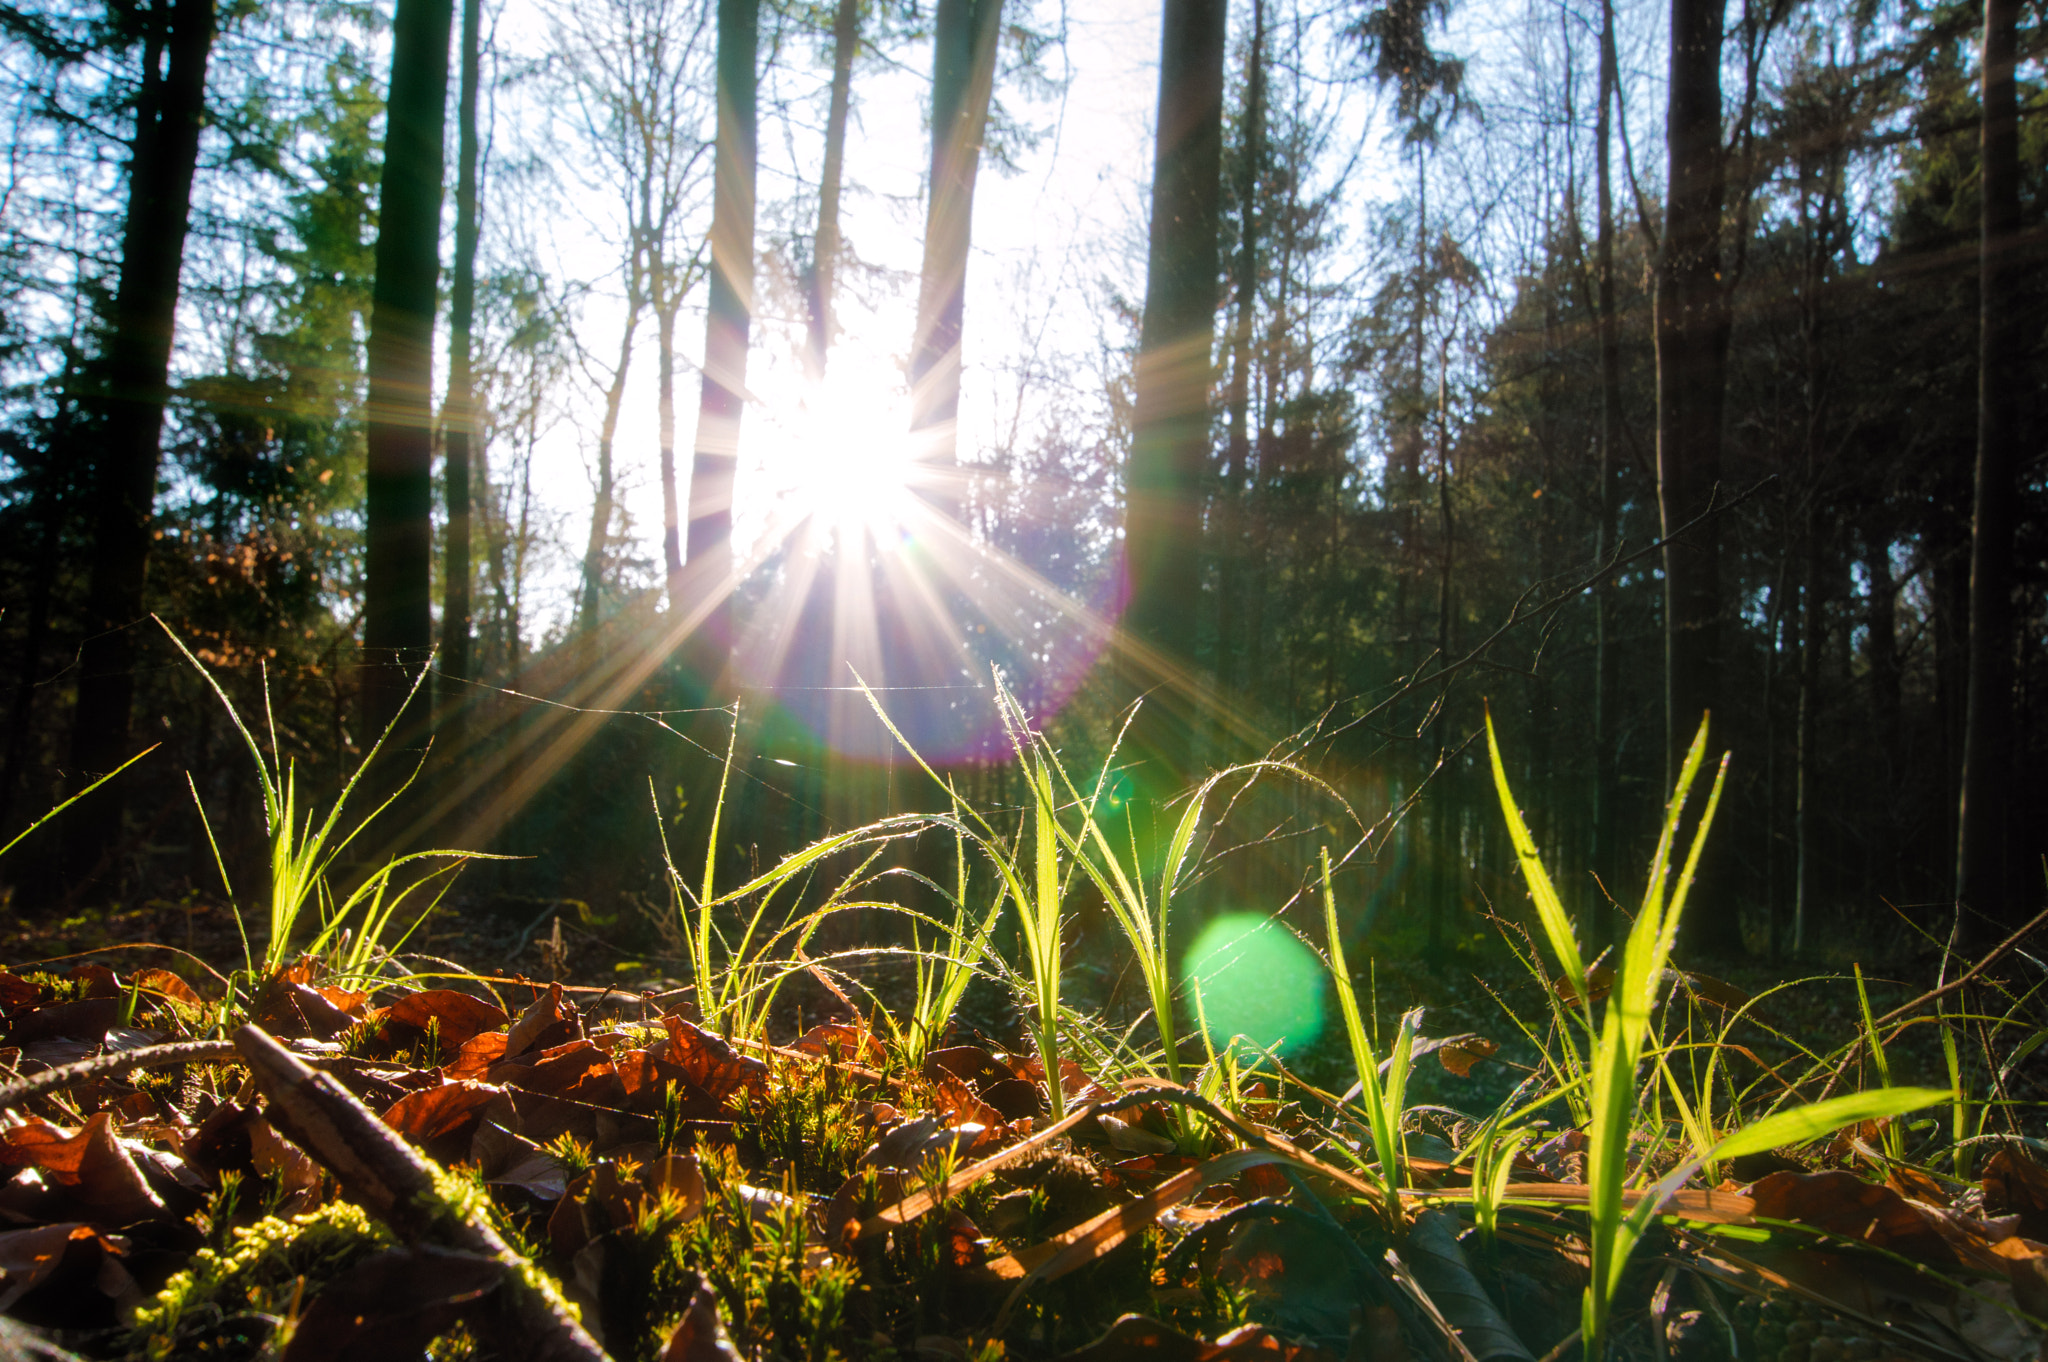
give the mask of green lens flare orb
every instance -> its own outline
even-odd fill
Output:
[[[1201,1011],[1212,1043],[1220,1048],[1239,1035],[1258,1046],[1289,1053],[1312,1044],[1321,1032],[1323,1021],[1323,967],[1314,953],[1283,927],[1255,913],[1233,913],[1217,917],[1202,928],[1186,956],[1183,977],[1191,997],[1199,989]]]

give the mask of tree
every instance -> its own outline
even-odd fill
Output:
[[[2013,721],[2013,545],[2017,521],[2018,407],[2022,378],[2018,361],[2023,345],[2015,250],[2020,222],[2019,153],[2016,80],[2018,0],[1985,0],[1981,52],[1981,195],[1977,436],[1970,554],[1967,695],[1957,842],[1956,898],[1971,915],[1970,936],[1984,942],[2015,917],[2006,882],[2005,827],[2011,792]]]
[[[180,280],[205,106],[207,66],[215,35],[214,0],[170,0],[152,7],[146,19],[142,84],[136,98],[119,274],[103,361],[105,416],[94,466],[92,496],[97,524],[87,604],[88,629],[79,654],[79,688],[71,742],[72,763],[88,776],[111,770],[127,758],[134,691],[135,633],[144,610],[160,449]],[[97,817],[75,820],[74,846],[95,857],[119,830],[121,807],[116,791],[107,791],[97,803]]]
[[[687,608],[697,622],[692,660],[704,685],[715,685],[728,664],[732,639],[731,596],[733,588],[732,501],[744,400],[753,298],[757,139],[756,78],[759,0],[719,0],[717,11],[717,106],[711,257],[705,356],[691,475],[687,529]]]
[[[840,205],[846,136],[849,119],[852,71],[860,42],[861,0],[838,0],[833,27],[833,77],[830,89],[820,181],[820,202],[811,260],[806,281],[806,359],[808,375],[814,385],[822,381],[835,333],[834,309],[837,265],[841,248]]]
[[[965,291],[975,185],[992,96],[1003,0],[939,0],[934,16],[931,168],[916,330],[910,363],[911,405],[910,430],[921,460],[933,470],[926,496],[946,514],[958,519],[960,500],[957,490],[957,423],[961,386]]]
[[[378,733],[397,720],[414,672],[425,664],[431,650],[432,352],[439,269],[439,239],[452,0],[398,0],[394,21],[385,159],[380,196],[375,282],[367,344],[368,389],[366,534],[364,572],[364,711],[370,733]]]
[[[1125,552],[1130,594],[1124,626],[1132,641],[1155,652],[1163,664],[1185,666],[1194,659],[1200,590],[1201,490],[1209,453],[1211,360],[1218,296],[1223,74],[1227,26],[1227,0],[1166,0],[1163,17],[1145,298],[1135,377],[1132,441],[1126,474]],[[1159,694],[1148,708],[1154,716],[1137,738],[1141,754],[1174,770],[1184,769],[1191,756],[1165,726],[1168,696]],[[1184,721],[1173,721],[1180,735],[1192,732]]]
[[[471,679],[472,491],[472,447],[476,430],[472,351],[478,236],[478,87],[480,72],[479,0],[463,0],[458,108],[458,155],[455,250],[450,302],[450,381],[443,413],[445,455],[444,474],[447,521],[445,551],[441,670],[446,678],[439,706],[450,723],[459,723],[461,685]]]
[[[1655,279],[1658,498],[1664,536],[1665,744],[1667,787],[1674,779],[1700,718],[1719,705],[1723,652],[1720,529],[1714,520],[1692,525],[1713,503],[1720,481],[1725,370],[1730,330],[1728,300],[1721,276],[1726,163],[1722,145],[1722,85],[1723,0],[1672,0],[1667,123],[1667,201]],[[1711,949],[1740,948],[1739,921],[1733,912],[1694,915],[1687,923]]]

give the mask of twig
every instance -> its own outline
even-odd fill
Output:
[[[206,1062],[237,1057],[235,1043],[227,1040],[171,1042],[107,1054],[44,1070],[0,1085],[0,1109],[12,1108],[27,1100],[61,1090],[102,1075],[193,1062]]]
[[[408,1242],[429,1241],[499,1260],[507,1270],[492,1307],[481,1312],[473,1323],[493,1351],[543,1362],[606,1362],[604,1353],[545,1280],[477,1214],[450,1202],[437,1187],[434,1168],[332,1078],[314,1071],[260,1028],[246,1024],[235,1033],[234,1043],[268,1101],[267,1116],[274,1125],[337,1178],[342,1190]]]
[[[1969,969],[1952,981],[1936,988],[1907,1003],[1893,1009],[1877,1019],[1872,1026],[1883,1026],[1961,989],[2007,951],[2048,920],[2048,908],[2037,915],[2006,938]]]

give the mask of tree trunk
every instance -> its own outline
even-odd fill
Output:
[[[911,434],[917,459],[929,469],[922,495],[944,514],[958,520],[962,504],[957,455],[957,420],[961,387],[965,281],[970,245],[974,191],[992,91],[1002,0],[940,0],[935,10],[931,168],[917,326],[909,372],[911,388]]]
[[[1611,152],[1614,102],[1619,96],[1613,0],[1602,0],[1599,66],[1599,103],[1596,117],[1598,218],[1596,228],[1597,319],[1601,392],[1595,558],[1602,564],[1615,553],[1618,530],[1617,479],[1621,436],[1621,365],[1615,282]],[[1617,804],[1616,715],[1618,708],[1619,659],[1613,641],[1614,591],[1611,577],[1595,587],[1595,645],[1593,715],[1594,764],[1591,857],[1593,870],[1610,892],[1593,894],[1593,943],[1596,948],[1614,940],[1613,912],[1609,894],[1616,889]]]
[[[735,584],[731,538],[733,493],[744,400],[753,291],[756,172],[756,55],[758,39],[758,0],[719,0],[717,16],[717,143],[705,362],[691,476],[686,542],[691,612],[702,612],[691,661],[705,686],[715,686],[728,666],[732,641],[731,594]]]
[[[472,505],[471,479],[475,416],[471,352],[478,234],[478,87],[480,71],[479,0],[463,0],[458,108],[458,162],[454,261],[450,300],[450,380],[443,416],[445,451],[444,475],[447,522],[444,565],[444,593],[440,666],[444,679],[440,695],[441,727],[457,755],[463,746],[458,733],[465,698],[464,686],[472,677],[471,535]]]
[[[111,334],[104,350],[105,420],[89,496],[97,527],[90,578],[71,749],[80,785],[129,757],[137,626],[143,622],[153,510],[180,276],[205,106],[206,71],[216,27],[214,0],[169,0],[156,9],[131,146],[128,199]],[[119,790],[107,789],[71,822],[72,866],[96,860],[120,833],[122,807]]]
[[[1795,888],[1790,949],[1795,958],[1803,954],[1810,917],[1817,898],[1819,880],[1818,715],[1821,663],[1826,641],[1820,538],[1821,518],[1817,487],[1809,487],[1802,525],[1801,618],[1797,708],[1795,791]]]
[[[682,299],[669,270],[666,246],[658,243],[651,252],[650,283],[657,328],[658,354],[658,427],[659,469],[663,500],[663,561],[669,609],[672,613],[684,608],[686,588],[683,579],[683,558],[675,457],[674,342],[676,318]]]
[[[588,638],[600,620],[605,562],[615,501],[614,450],[617,430],[641,313],[646,304],[647,251],[644,232],[636,228],[627,263],[627,310],[621,337],[618,360],[606,393],[598,443],[598,477],[583,563],[580,601],[577,618],[578,632]]]
[[[1135,378],[1132,444],[1127,470],[1125,551],[1129,596],[1125,626],[1133,640],[1156,651],[1167,665],[1187,666],[1194,658],[1200,590],[1201,485],[1209,454],[1211,360],[1218,289],[1218,243],[1223,75],[1227,25],[1227,0],[1165,0],[1145,300]],[[1136,747],[1142,761],[1162,763],[1167,780],[1190,765],[1188,718],[1160,712],[1181,702],[1162,692],[1151,701]],[[1151,680],[1133,669],[1134,690]]]
[[[1721,139],[1722,0],[1672,0],[1668,148],[1668,204],[1655,281],[1655,323],[1658,414],[1657,451],[1659,506],[1664,534],[1670,537],[1709,508],[1719,480],[1721,431],[1729,328],[1728,301],[1721,282],[1721,228],[1726,166]],[[1675,539],[1664,548],[1666,781],[1672,783],[1701,719],[1717,705],[1722,667],[1719,526],[1710,520]],[[1726,954],[1741,950],[1740,920],[1733,910],[1691,914],[1687,920],[1688,943],[1696,949]]]
[[[1236,188],[1241,232],[1232,283],[1235,307],[1230,343],[1230,382],[1227,397],[1228,432],[1216,517],[1216,536],[1219,542],[1216,669],[1219,682],[1229,691],[1243,693],[1249,678],[1251,647],[1243,647],[1244,667],[1239,666],[1240,631],[1249,565],[1246,552],[1247,475],[1251,466],[1250,389],[1253,338],[1258,304],[1258,199],[1263,155],[1265,0],[1253,0],[1252,34],[1247,55],[1242,140]]]
[[[393,53],[372,307],[367,343],[367,490],[365,531],[364,708],[371,740],[398,720],[413,672],[425,664],[431,650],[432,350],[439,270],[439,241],[452,0],[398,0],[393,27]]]
[[[808,282],[806,360],[811,384],[822,383],[836,330],[834,308],[837,263],[841,247],[839,213],[852,72],[859,45],[860,0],[839,0],[834,26],[833,75],[829,101],[821,179],[819,215],[814,239],[812,268]]]
[[[2017,516],[2018,358],[2023,343],[2013,250],[2020,222],[2016,83],[2018,0],[1985,0],[1982,48],[1980,299],[1980,358],[1977,443],[1970,560],[1967,694],[1957,844],[1956,897],[1965,908],[1968,938],[1980,943],[1997,937],[2016,916],[2007,881],[2006,814],[2012,799],[2013,685],[2013,546]]]

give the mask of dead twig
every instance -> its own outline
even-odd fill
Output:
[[[435,1169],[333,1079],[313,1070],[259,1027],[247,1024],[237,1030],[233,1042],[267,1100],[269,1121],[338,1179],[344,1193],[382,1220],[405,1242],[431,1242],[498,1260],[507,1268],[501,1287],[473,1324],[495,1352],[547,1362],[604,1362],[605,1354],[548,1283],[476,1211],[447,1196],[437,1184]]]

